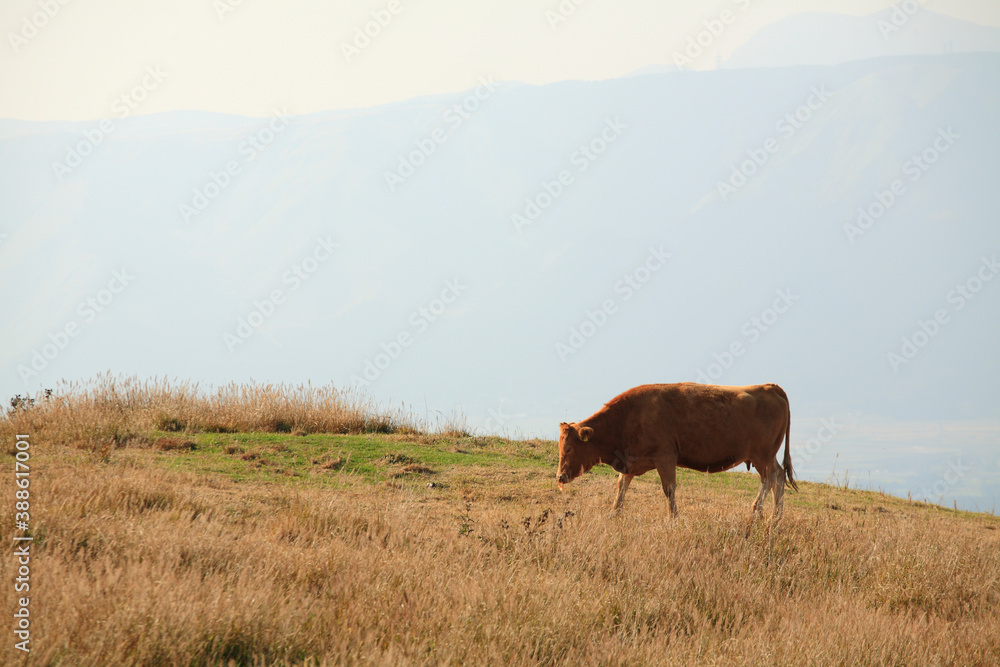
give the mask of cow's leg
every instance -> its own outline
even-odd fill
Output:
[[[774,494],[774,510],[773,519],[777,520],[781,518],[783,507],[783,495],[785,483],[785,475],[784,470],[776,460],[772,465],[773,472],[773,481],[772,485]]]
[[[756,467],[761,480],[761,487],[758,494],[752,506],[752,510],[755,515],[763,513],[763,505],[771,488],[771,470],[766,466],[755,464],[753,465]]]
[[[662,486],[665,494],[669,502],[671,516],[676,517],[678,513],[675,496],[676,488],[676,464],[671,462],[657,464],[657,470],[660,476]]]
[[[633,477],[634,476],[624,473],[620,473],[617,483],[617,494],[613,506],[613,511],[619,510],[623,503],[624,497],[628,487]]]

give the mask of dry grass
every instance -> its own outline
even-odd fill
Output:
[[[104,379],[0,418],[0,435],[31,433],[31,625],[33,665],[635,664],[1000,665],[1000,520],[858,491],[805,483],[801,493],[788,496],[782,522],[748,522],[753,483],[751,476],[680,474],[679,519],[671,521],[655,474],[634,480],[622,513],[609,516],[613,477],[591,472],[559,494],[553,484],[554,442],[462,437],[461,427],[446,433],[299,437],[291,434],[412,429],[412,424],[324,388],[229,387],[204,397],[193,386]],[[14,474],[0,476],[0,496],[13,503]],[[16,559],[0,558],[0,580],[13,582]],[[14,535],[13,511],[2,511],[0,532]],[[288,436],[217,433],[229,429],[288,432]],[[18,595],[8,584],[2,602],[11,611]],[[23,661],[7,641],[3,662]]]
[[[371,399],[351,390],[339,390],[331,386],[255,384],[231,384],[206,392],[193,383],[161,379],[145,380],[115,377],[108,374],[87,382],[60,385],[50,397],[38,396],[31,405],[23,403],[0,420],[0,437],[8,439],[16,433],[32,433],[39,442],[67,444],[91,451],[107,452],[153,431],[226,433],[256,431],[304,434],[312,433],[413,432],[418,430],[415,420],[402,410],[382,410]]]
[[[748,533],[748,493],[724,491],[701,475],[683,480],[679,493],[681,518],[670,521],[655,477],[636,479],[621,515],[609,516],[611,477],[588,475],[558,495],[547,468],[454,469],[437,472],[432,488],[419,476],[411,483],[376,484],[342,472],[339,489],[288,483],[235,483],[224,476],[178,472],[163,467],[162,457],[182,456],[186,450],[122,449],[103,460],[66,446],[33,447],[34,557],[32,564],[33,665],[156,665],[307,664],[649,664],[986,665],[1000,662],[1000,522],[995,517],[954,513],[877,495],[809,484],[788,499],[782,523],[757,522]],[[0,580],[13,581],[14,559],[0,559]],[[12,513],[2,512],[0,530],[13,534]],[[12,498],[11,475],[6,475],[0,496]],[[12,586],[6,586],[5,609],[14,607]],[[415,465],[389,456],[386,466]]]

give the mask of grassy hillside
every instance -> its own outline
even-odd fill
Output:
[[[781,523],[748,520],[757,482],[754,474],[679,473],[679,519],[671,520],[655,473],[635,479],[621,514],[609,515],[615,475],[604,465],[558,492],[554,482],[556,450],[553,442],[418,433],[323,433],[167,431],[135,425],[128,438],[111,447],[83,447],[32,436],[32,665],[395,664],[1000,664],[1000,519],[857,491],[804,482],[800,494],[788,494]],[[8,470],[13,469],[10,428],[28,423],[23,413],[0,421]],[[0,578],[13,582],[17,562],[0,558]],[[3,475],[1,496],[13,504],[13,474]],[[13,512],[0,512],[2,534],[14,535]],[[13,586],[5,586],[4,609],[16,608]],[[24,659],[7,640],[4,663]],[[35,414],[40,433],[59,432]]]

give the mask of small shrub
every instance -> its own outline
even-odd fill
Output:
[[[412,474],[431,474],[435,472],[434,470],[426,466],[415,464],[411,464],[403,467],[401,471],[401,475]]]
[[[159,438],[153,443],[156,448],[162,451],[173,451],[184,450],[191,451],[196,449],[196,443],[191,441],[187,441],[177,438]]]
[[[404,454],[395,453],[391,453],[380,458],[377,462],[378,464],[387,465],[400,464],[404,465],[417,463],[414,459]]]
[[[177,432],[185,429],[185,425],[181,420],[161,414],[156,417],[154,421],[154,425],[157,430],[168,432]]]

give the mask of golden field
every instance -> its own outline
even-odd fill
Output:
[[[634,480],[622,512],[610,515],[614,477],[605,465],[557,492],[554,480],[556,443],[469,436],[453,425],[431,433],[400,414],[379,416],[376,406],[346,400],[331,390],[261,389],[247,393],[266,408],[255,414],[252,400],[212,403],[193,390],[180,401],[170,384],[105,381],[12,411],[0,421],[8,471],[13,469],[14,433],[31,435],[31,654],[14,651],[11,632],[2,651],[5,664],[64,665],[605,664],[1000,665],[1000,519],[860,491],[808,483],[786,497],[782,521],[749,520],[757,475],[679,473],[679,519],[671,520],[655,473]],[[10,555],[0,560],[0,578],[13,583],[17,564]],[[14,505],[14,476],[3,475],[0,496]],[[12,510],[0,513],[3,534],[16,534]],[[5,609],[15,609],[18,595],[10,582],[4,588]],[[334,416],[337,397],[351,421]]]

